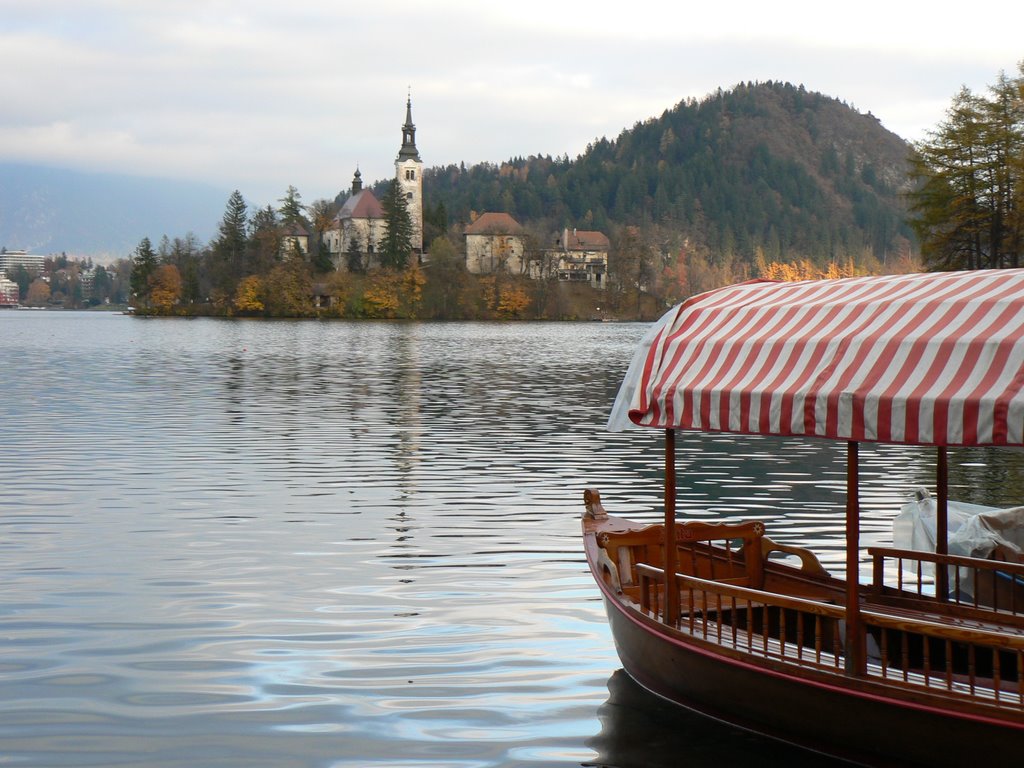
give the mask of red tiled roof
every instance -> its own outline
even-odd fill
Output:
[[[348,199],[340,210],[336,218],[340,221],[346,219],[380,219],[384,218],[382,207],[371,190],[365,189]]]
[[[464,234],[487,235],[520,235],[524,233],[523,227],[510,215],[506,213],[500,213],[484,212],[475,221],[464,229]]]
[[[300,222],[293,222],[293,223],[285,225],[283,232],[285,236],[304,237],[308,237],[309,233],[305,226]]]
[[[608,250],[610,246],[609,238],[600,231],[573,230],[567,232],[564,247],[568,250]]]

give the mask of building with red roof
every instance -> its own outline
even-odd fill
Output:
[[[466,252],[466,268],[470,273],[483,274],[498,272],[523,273],[525,266],[525,229],[508,213],[484,212],[464,229]]]

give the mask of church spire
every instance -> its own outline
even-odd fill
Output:
[[[415,126],[412,121],[411,108],[411,93],[407,99],[407,107],[405,123],[402,128],[403,140],[401,148],[398,157],[399,161],[410,159],[420,161],[419,154],[415,142]]]

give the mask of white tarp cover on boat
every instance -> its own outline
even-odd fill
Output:
[[[608,426],[623,427],[622,413],[639,426],[760,434],[817,436],[844,440],[943,445],[1024,445],[1024,269],[866,277],[789,283],[753,281],[697,295],[667,313],[647,336],[634,357]]]
[[[996,508],[949,500],[947,514],[947,546],[949,554],[975,558],[992,559],[1018,563],[1024,562],[1024,507]],[[923,488],[917,491],[913,499],[904,505],[893,523],[893,544],[896,548],[930,552],[936,551],[937,501]],[[961,568],[959,582],[950,577],[949,583],[951,594],[957,583],[964,594],[973,597],[975,593],[973,568]]]
[[[997,508],[952,500],[947,501],[947,545],[949,554],[986,559],[995,555],[996,559],[1014,562],[1024,562],[1024,507]],[[893,523],[893,544],[896,548],[932,552],[936,551],[936,520],[937,501],[923,488],[917,491],[914,498],[905,504]]]

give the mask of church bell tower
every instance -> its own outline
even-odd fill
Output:
[[[422,164],[415,142],[415,126],[411,119],[411,94],[408,99],[405,123],[402,127],[402,145],[396,160],[396,178],[406,201],[413,227],[413,246],[420,255],[423,249],[423,227]]]

